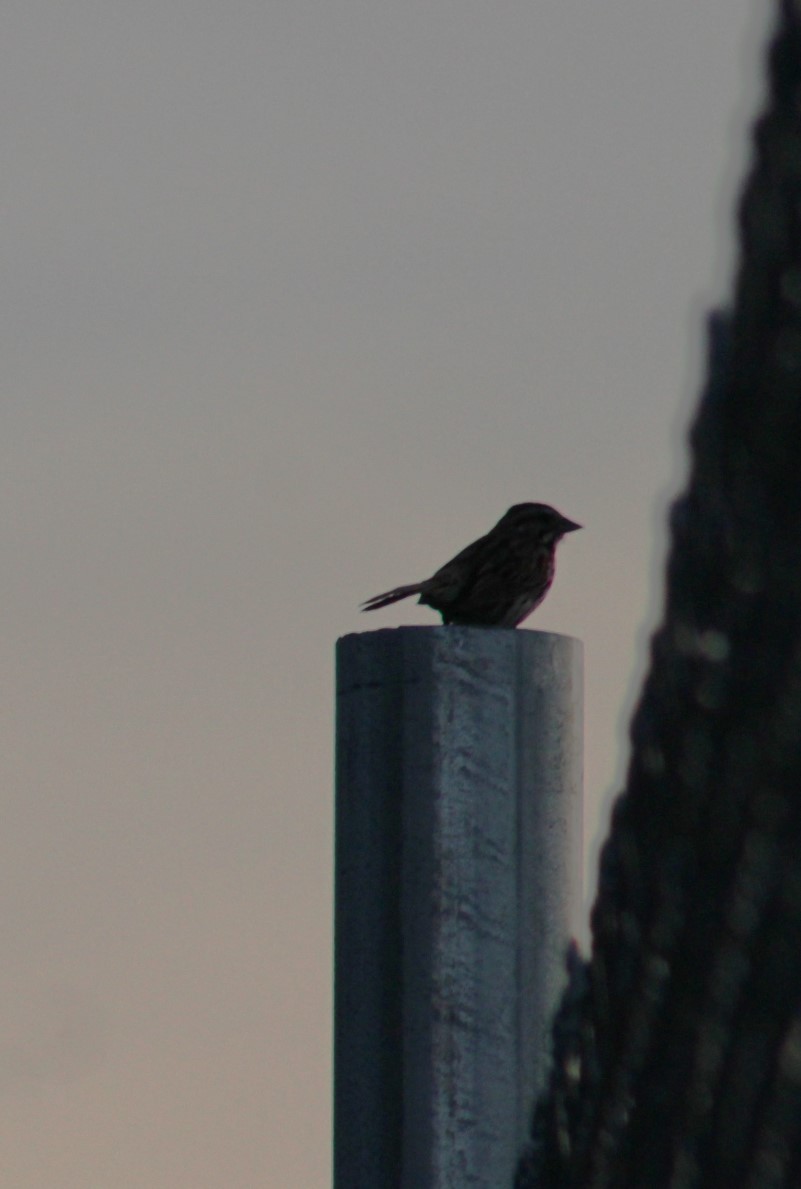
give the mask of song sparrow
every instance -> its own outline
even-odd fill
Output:
[[[446,624],[516,627],[540,604],[549,589],[555,575],[555,547],[562,536],[581,527],[549,506],[541,503],[523,503],[511,507],[491,531],[468,546],[425,581],[396,588],[366,601],[361,610],[374,610],[419,593],[418,602],[437,610]]]

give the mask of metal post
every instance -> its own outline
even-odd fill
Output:
[[[527,1136],[535,1096],[543,1084],[551,1015],[563,984],[566,945],[577,928],[580,901],[582,676],[580,641],[548,632],[452,627],[383,630],[344,637],[337,644],[337,739],[334,1189],[495,1189],[512,1183],[517,1155]]]

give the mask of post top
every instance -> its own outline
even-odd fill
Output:
[[[338,638],[337,643],[359,640],[367,643],[372,638],[385,642],[392,636],[397,637],[401,635],[415,636],[421,641],[427,636],[440,642],[448,640],[477,641],[482,638],[499,640],[506,639],[552,641],[564,641],[583,650],[583,640],[568,634],[534,629],[462,625],[401,625],[348,633]]]

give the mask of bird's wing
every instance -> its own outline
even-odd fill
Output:
[[[466,547],[434,573],[421,587],[423,594],[436,600],[437,604],[448,604],[457,598],[474,580],[475,572],[480,560],[482,547],[486,538],[482,537]]]
[[[493,550],[491,557],[482,558],[482,565],[472,574],[469,595],[470,613],[478,620],[497,618],[498,611],[509,600],[509,593],[519,579],[519,567],[511,551],[502,546]]]

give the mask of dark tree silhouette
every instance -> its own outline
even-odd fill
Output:
[[[572,978],[556,1024],[551,1088],[536,1109],[531,1146],[519,1164],[517,1189],[787,1189],[801,1185],[801,0],[780,0],[778,29],[769,53],[770,92],[766,112],[754,128],[755,160],[740,207],[741,259],[732,309],[711,319],[709,377],[692,437],[694,465],[687,493],[674,505],[665,622],[653,639],[651,670],[631,729],[633,758],[602,857],[590,962],[571,957]]]

